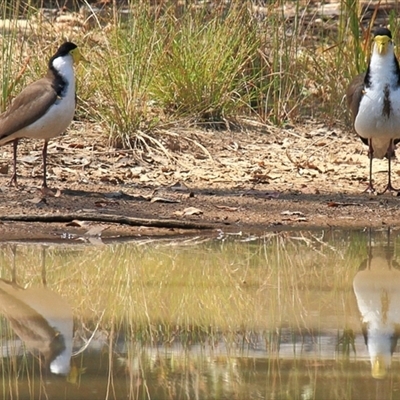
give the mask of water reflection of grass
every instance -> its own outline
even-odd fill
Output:
[[[102,316],[102,323],[106,325],[113,321],[130,326],[134,331],[149,337],[158,336],[162,333],[170,339],[178,332],[193,332],[196,328],[208,333],[214,330],[218,331],[257,330],[284,324],[323,324],[324,315],[338,314],[338,306],[343,316],[351,289],[351,283],[362,256],[355,257],[351,242],[345,245],[339,240],[322,238],[315,235],[304,235],[300,234],[269,235],[261,241],[244,243],[232,241],[206,243],[200,246],[177,246],[157,244],[127,245],[122,244],[105,247],[90,247],[75,249],[49,247],[46,251],[46,265],[48,286],[68,297],[78,318],[95,321]],[[37,247],[18,247],[16,261],[20,283],[31,285],[39,284],[41,277],[42,254]],[[11,253],[4,252],[2,262],[4,272],[7,276],[12,260]],[[30,266],[22,269],[20,265]]]
[[[193,398],[319,398],[357,398],[358,385],[369,371],[368,362],[355,363],[351,355],[351,337],[342,339],[343,355],[336,360],[315,354],[300,356],[302,334],[308,340],[319,341],[318,332],[329,329],[333,332],[348,330],[360,331],[358,312],[349,312],[353,301],[352,282],[360,264],[367,254],[365,233],[343,239],[343,234],[291,233],[269,234],[263,240],[244,243],[236,241],[210,241],[197,246],[185,246],[179,243],[161,244],[114,245],[106,247],[47,248],[44,253],[40,247],[19,246],[15,255],[7,246],[0,254],[1,277],[10,279],[14,260],[19,284],[32,286],[40,285],[44,275],[50,288],[68,298],[74,309],[78,331],[88,337],[96,327],[103,340],[102,352],[85,353],[82,358],[74,357],[72,370],[76,372],[70,391],[94,385],[117,398],[128,391],[128,398],[178,398],[184,387]],[[8,360],[1,366],[4,386],[21,385],[21,375],[34,386],[34,368],[27,359],[21,364]],[[290,359],[284,359],[283,346],[294,346]],[[26,371],[25,376],[12,372],[13,365]],[[261,342],[263,351],[258,357],[256,350]],[[43,275],[43,257],[45,252],[45,271]],[[77,367],[82,360],[83,370]]]

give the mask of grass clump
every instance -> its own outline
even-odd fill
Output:
[[[98,50],[98,56],[94,60],[94,73],[95,79],[90,83],[93,85],[94,99],[99,100],[89,108],[89,112],[99,121],[103,123],[112,142],[128,148],[140,137],[140,132],[149,131],[157,125],[159,118],[157,114],[153,112],[153,103],[150,97],[149,88],[154,76],[154,58],[156,53],[155,48],[158,38],[157,33],[154,28],[154,24],[148,14],[141,8],[134,11],[129,23],[119,25],[108,33],[106,40]]]
[[[10,18],[0,20],[0,60],[1,64],[0,69],[1,88],[0,103],[0,112],[4,111],[21,79],[24,75],[27,64],[23,53],[24,47],[20,42],[23,31],[21,33],[21,28],[18,23],[18,11],[20,3],[18,0],[13,6],[4,1],[0,5],[0,10],[3,16],[7,16]]]
[[[253,69],[260,45],[260,39],[257,33],[255,22],[246,6],[229,9],[226,13],[215,13],[210,17],[205,9],[195,12],[186,11],[180,19],[172,21],[173,16],[169,15],[165,24],[165,39],[158,42],[159,48],[152,90],[154,96],[163,108],[179,117],[187,117],[199,123],[207,122],[220,123],[236,116],[248,108],[253,99],[257,97],[254,83],[260,75],[260,70]]]
[[[98,54],[92,64],[92,76],[87,85],[95,95],[96,103],[86,105],[86,112],[102,124],[113,142],[128,147],[150,139],[148,135],[163,124],[184,120],[199,123],[209,123],[226,125],[228,119],[232,120],[249,108],[253,100],[259,97],[260,84],[256,82],[261,75],[259,51],[260,41],[254,21],[245,5],[224,13],[209,14],[204,8],[193,10],[190,6],[177,9],[173,5],[158,12],[147,5],[130,4],[128,20],[119,20],[117,25],[113,27],[98,49]]]

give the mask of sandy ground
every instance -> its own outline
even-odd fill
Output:
[[[320,227],[362,228],[400,225],[399,200],[395,194],[373,195],[364,192],[367,185],[368,169],[367,149],[351,130],[338,126],[327,126],[312,121],[307,125],[281,129],[264,125],[252,120],[241,120],[241,129],[219,131],[177,128],[159,132],[156,137],[158,145],[139,140],[135,150],[111,149],[100,127],[77,122],[73,123],[66,134],[50,142],[49,151],[48,183],[53,191],[44,193],[40,188],[42,179],[41,141],[22,140],[18,153],[19,188],[7,186],[11,175],[12,163],[11,145],[0,147],[0,241],[17,240],[90,240],[97,237],[146,236],[179,234],[196,231],[257,233],[267,230]],[[387,178],[387,160],[375,160],[374,165],[374,181],[378,191],[384,188]],[[393,163],[393,184],[400,187],[400,167],[396,159]],[[36,222],[40,218],[54,222]],[[16,221],[24,217],[30,222]]]

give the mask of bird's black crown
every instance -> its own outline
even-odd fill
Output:
[[[76,49],[77,47],[77,45],[71,42],[65,42],[58,48],[57,52],[53,55],[54,58],[67,55],[72,50]]]
[[[77,48],[77,47],[78,46],[71,42],[65,42],[59,47],[57,51],[50,59],[48,64],[50,69],[52,68],[53,62],[56,58],[65,56],[69,54],[70,52],[71,51]]]
[[[378,27],[374,32],[374,37],[379,36],[387,36],[391,39],[392,39],[392,35],[390,30],[386,28],[382,27]]]

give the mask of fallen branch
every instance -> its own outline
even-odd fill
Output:
[[[164,228],[187,229],[194,229],[205,230],[214,229],[218,226],[210,223],[207,223],[169,219],[151,219],[127,217],[119,215],[99,214],[46,214],[44,215],[6,215],[0,216],[0,221],[29,222],[62,223],[72,222],[73,220],[88,221],[93,221],[99,223],[113,223],[134,226],[140,226]]]

